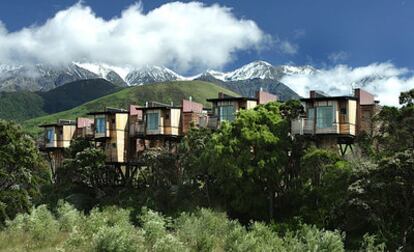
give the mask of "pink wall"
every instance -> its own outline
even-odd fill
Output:
[[[77,118],[77,128],[82,128],[90,126],[94,123],[94,120],[93,119],[85,118]]]
[[[202,104],[187,100],[182,100],[182,112],[197,112],[201,113],[203,109],[203,105]]]
[[[137,116],[139,120],[141,120],[143,116],[143,112],[140,108],[140,106],[136,105],[130,105],[129,110],[129,115],[132,116]]]

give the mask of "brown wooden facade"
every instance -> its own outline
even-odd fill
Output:
[[[256,97],[252,98],[250,97],[234,97],[226,95],[222,93],[218,93],[218,98],[208,99],[207,101],[212,102],[212,113],[206,118],[206,122],[203,121],[203,125],[210,128],[215,129],[219,128],[221,123],[225,121],[229,121],[230,122],[234,120],[237,113],[241,110],[248,109],[252,109],[260,104],[265,104],[272,101],[277,101],[277,96],[267,92],[261,90],[256,93]]]
[[[347,96],[328,96],[323,93],[315,91],[310,91],[310,98],[300,99],[304,108],[305,114],[292,122],[292,127],[291,131],[293,135],[312,136],[320,147],[336,148],[338,144],[341,149],[341,154],[345,154],[347,147],[351,148],[356,136],[364,132],[369,134],[373,134],[374,126],[372,118],[379,108],[378,102],[374,100],[374,95],[360,89],[355,89],[353,95]]]

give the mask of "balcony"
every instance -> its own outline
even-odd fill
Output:
[[[213,129],[217,129],[219,125],[219,121],[217,116],[210,116],[208,117],[207,128]]]
[[[131,137],[143,135],[145,134],[145,123],[144,121],[140,121],[138,122],[137,122],[130,124],[130,133],[129,131],[130,137]]]
[[[299,119],[292,120],[291,131],[293,135],[307,135],[330,134],[353,135],[355,135],[355,124],[347,122],[341,123],[337,122],[333,122],[331,127],[320,128],[316,126],[315,120],[306,118],[297,118]]]
[[[83,127],[78,129],[78,133],[77,137],[78,137],[85,139],[90,139],[94,137],[94,130],[92,126],[85,126],[87,127]]]

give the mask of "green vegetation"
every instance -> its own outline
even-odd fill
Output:
[[[358,155],[341,157],[333,150],[319,149],[310,142],[288,136],[290,121],[301,109],[299,102],[292,101],[282,104],[275,102],[239,112],[234,123],[224,123],[220,129],[213,132],[207,129],[192,129],[179,145],[176,154],[164,149],[148,150],[140,158],[146,164],[129,173],[117,173],[114,167],[105,165],[103,152],[86,141],[74,141],[66,154],[66,160],[62,168],[57,171],[57,179],[53,182],[43,179],[39,154],[28,137],[14,124],[4,123],[0,136],[0,186],[7,182],[5,187],[0,188],[0,205],[5,212],[0,233],[0,251],[236,251],[414,251],[414,147],[412,142],[414,131],[409,130],[414,116],[413,92],[404,93],[401,108],[384,108],[377,118],[381,126],[373,136],[368,136],[356,147],[365,150]],[[396,112],[396,116],[389,115],[391,110]]]
[[[43,123],[54,122],[58,119],[74,119],[80,116],[85,116],[88,112],[105,109],[105,107],[111,107],[128,109],[129,104],[144,105],[146,101],[156,101],[169,104],[172,102],[177,105],[180,105],[182,99],[187,99],[191,96],[194,101],[209,105],[206,100],[208,98],[216,97],[219,91],[227,94],[237,96],[237,94],[224,88],[223,88],[211,83],[199,81],[174,81],[176,82],[171,82],[145,85],[125,88],[120,91],[86,103],[82,105],[66,111],[29,120],[22,123],[23,127],[32,133],[39,133],[38,125]]]
[[[7,219],[14,218],[16,213],[29,210],[35,200],[40,194],[39,185],[44,184],[48,180],[46,164],[41,157],[35,144],[31,138],[24,134],[19,126],[11,122],[0,120],[0,226]]]
[[[40,116],[48,114],[44,110],[44,101],[42,97],[38,94],[33,92],[25,91],[18,92],[0,92],[0,119],[13,120],[18,122],[23,120]]]
[[[118,91],[121,88],[103,79],[91,79],[72,82],[61,86],[46,92],[30,92],[26,91],[10,92],[0,92],[0,118],[19,122],[24,120],[62,111],[72,108],[99,97]]]
[[[166,217],[157,212],[144,208],[137,215],[133,215],[131,211],[114,207],[109,207],[101,209],[93,209],[88,215],[84,215],[67,203],[60,202],[55,212],[50,212],[44,204],[33,209],[30,214],[20,214],[12,221],[8,221],[6,229],[0,233],[0,251],[112,251],[116,252],[155,251],[247,251],[290,251],[294,252],[311,251],[344,251],[343,235],[337,231],[320,230],[313,226],[302,225],[295,231],[276,232],[277,225],[270,226],[260,222],[252,222],[246,227],[234,220],[229,220],[225,214],[207,209],[199,209],[192,213],[181,213],[174,219]],[[382,245],[374,245],[372,237],[366,236],[360,251],[383,251]]]

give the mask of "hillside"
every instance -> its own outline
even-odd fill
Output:
[[[219,92],[223,92],[229,95],[237,96],[238,94],[212,83],[200,81],[177,81],[173,82],[169,82],[144,85],[126,88],[114,93],[86,103],[66,111],[40,117],[25,121],[22,125],[28,132],[36,134],[41,130],[37,126],[43,123],[55,122],[58,119],[74,119],[80,116],[84,116],[89,112],[97,110],[102,110],[106,107],[114,107],[127,109],[129,104],[144,105],[146,101],[159,101],[157,102],[180,104],[182,99],[192,97],[193,101],[202,103],[206,106],[210,106],[206,99],[209,98],[216,97]]]
[[[22,121],[44,115],[58,112],[70,109],[86,102],[103,96],[117,91],[121,88],[103,79],[91,79],[72,82],[61,86],[46,92],[31,92],[27,91],[7,92],[0,92],[0,118],[3,119],[18,121]]]
[[[104,79],[93,79],[91,80],[83,80],[70,83],[64,85],[59,87],[43,93],[38,93],[43,97],[44,101],[44,109],[47,114],[55,113],[73,108],[84,103],[120,90],[121,88]]]
[[[0,92],[0,119],[12,120],[17,121],[22,121],[27,119],[36,117],[41,116],[47,114],[43,109],[44,105],[44,100],[39,94],[27,91],[21,91],[19,92]]]

